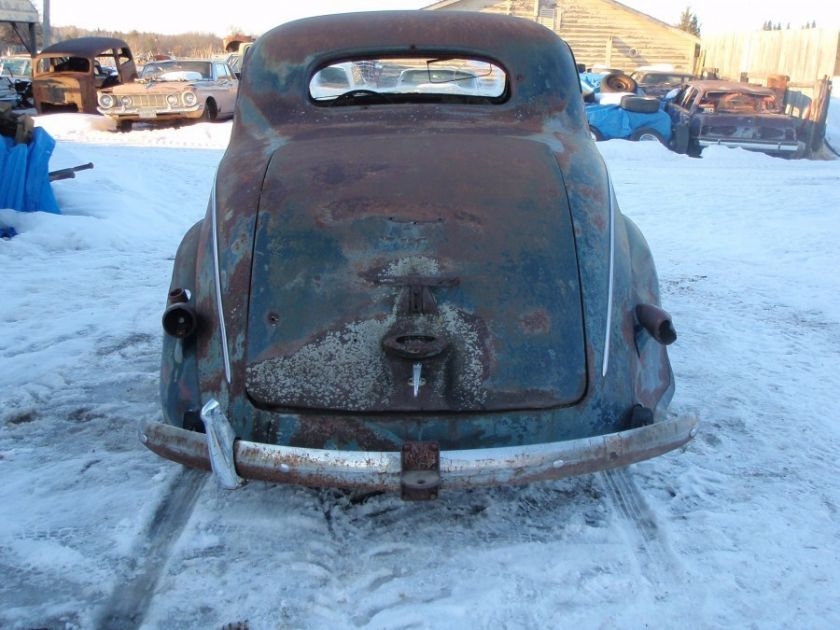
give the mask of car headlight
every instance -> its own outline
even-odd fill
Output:
[[[178,105],[179,104],[179,100],[177,95],[175,94],[171,94],[166,97],[167,102],[170,106],[174,107]]]
[[[121,104],[125,108],[131,107],[132,103],[132,99],[131,98],[127,96],[123,96],[120,100]]]
[[[190,106],[194,106],[197,102],[197,95],[193,92],[186,92],[182,94],[182,99],[185,105]]]
[[[113,107],[115,103],[115,100],[113,96],[109,94],[100,94],[98,98],[99,104],[103,109],[107,109]]]

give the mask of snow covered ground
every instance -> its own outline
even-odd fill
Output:
[[[204,212],[213,173],[226,144],[231,123],[115,134],[96,129],[99,118],[54,115],[41,121],[60,141],[51,168],[93,161],[96,169],[54,185],[64,216],[0,212],[0,220],[15,225],[20,236],[0,244],[3,291],[0,312],[0,628],[214,628],[247,620],[250,628],[510,628],[771,627],[836,628],[840,623],[840,423],[840,253],[840,161],[788,161],[726,148],[710,148],[700,161],[671,153],[655,143],[606,142],[599,145],[610,168],[622,209],[641,226],[656,257],[665,307],[672,312],[680,336],[671,353],[678,386],[672,409],[701,416],[701,433],[684,450],[619,471],[521,487],[446,493],[433,503],[405,503],[390,495],[366,496],[253,483],[233,494],[219,490],[211,478],[160,459],[138,444],[137,421],[158,414],[157,387],[161,315],[173,256],[182,235]]]

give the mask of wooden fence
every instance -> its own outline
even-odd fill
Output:
[[[831,77],[840,75],[840,30],[816,28],[799,30],[761,31],[746,33],[735,33],[703,38],[696,72],[706,68],[717,68],[719,77],[737,80],[746,72],[751,81],[761,81],[772,75],[787,75],[793,83],[811,83],[825,76]]]

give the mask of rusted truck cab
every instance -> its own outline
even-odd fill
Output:
[[[57,43],[44,49],[35,59],[33,70],[33,95],[38,113],[65,112],[97,113],[97,90],[135,80],[137,75],[133,56],[126,42],[120,39],[103,37],[85,37]]]

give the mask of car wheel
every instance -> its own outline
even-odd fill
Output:
[[[637,89],[637,85],[636,81],[627,75],[622,73],[614,73],[606,76],[601,80],[600,87],[600,91],[604,93],[613,92],[630,92],[635,93]]]
[[[116,127],[117,131],[122,132],[130,132],[132,129],[133,121],[129,120],[121,120],[116,122]]]
[[[635,141],[657,141],[664,145],[666,144],[665,140],[661,134],[655,130],[645,127],[643,127],[633,132],[630,137],[630,140]]]
[[[604,140],[603,134],[595,127],[589,126],[590,138],[596,142],[600,142]]]
[[[218,113],[218,109],[215,102],[211,97],[206,101],[204,110],[203,119],[206,122],[213,122],[217,120]]]
[[[659,111],[660,101],[654,97],[626,95],[621,98],[620,105],[624,110],[640,113],[654,113]]]

